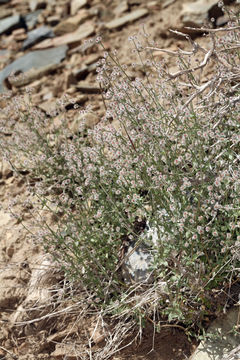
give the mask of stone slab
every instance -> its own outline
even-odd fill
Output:
[[[13,72],[20,71],[24,73],[25,72],[33,68],[39,69],[39,68],[59,63],[65,58],[68,47],[65,45],[59,47],[45,50],[35,51],[29,53],[21,57],[14,61],[3,69],[0,73],[0,93],[4,92],[4,87],[3,83],[6,78]]]
[[[237,306],[232,308],[224,315],[213,321],[208,330],[206,335],[212,334],[212,338],[207,339],[206,341],[201,343],[196,350],[189,360],[222,360],[223,356],[225,356],[232,350],[240,344],[240,334],[235,336],[232,332],[232,328],[238,324],[239,318],[239,314],[240,308]],[[220,335],[217,339],[216,335]]]

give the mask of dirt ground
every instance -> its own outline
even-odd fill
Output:
[[[33,220],[32,210],[23,203],[29,196],[27,189],[25,176],[14,176],[10,167],[3,159],[0,165],[0,318],[0,359],[17,359],[21,360],[42,359],[103,359],[104,339],[103,331],[92,333],[97,320],[94,316],[82,317],[82,310],[89,306],[86,294],[77,289],[72,289],[47,253],[46,255],[40,245],[34,242],[26,228],[33,233],[36,229]],[[186,40],[174,36],[167,30],[171,28],[181,30],[183,25],[179,17],[182,6],[188,0],[156,1],[147,2],[139,0],[128,1],[128,9],[135,10],[143,7],[149,9],[146,17],[112,30],[106,30],[102,25],[112,20],[117,8],[123,1],[88,1],[87,9],[98,9],[98,16],[94,16],[91,20],[95,28],[95,33],[102,33],[104,44],[111,50],[116,49],[122,62],[129,64],[134,61],[134,55],[129,50],[128,37],[138,32],[142,23],[152,39],[162,48],[174,50],[178,47],[185,49],[189,46]],[[190,342],[182,330],[175,328],[164,328],[157,334],[149,323],[143,331],[141,343],[135,342],[113,356],[105,355],[106,359],[120,360],[131,359],[182,360],[187,359],[196,347],[196,342]],[[43,109],[48,109],[64,92],[74,96],[79,95],[71,82],[71,72],[85,62],[91,63],[103,55],[100,47],[94,46],[83,53],[79,53],[76,46],[71,48],[60,69],[37,80],[29,85],[38,87],[33,96],[33,102]],[[20,44],[16,33],[2,37],[7,49],[11,48],[12,52],[9,61],[17,57]],[[100,118],[104,111],[101,96],[90,92],[86,96],[85,106],[91,104]],[[13,198],[17,200],[14,209],[21,213],[23,223],[11,217],[8,211],[8,204]],[[64,19],[67,15],[69,1],[61,1],[55,7]],[[15,0],[10,2],[16,11],[21,12],[28,2]],[[95,82],[96,72],[90,72],[83,81],[93,86]],[[71,122],[75,115],[74,109],[67,111],[67,119]],[[55,15],[52,8],[41,21],[45,23],[49,17]],[[174,60],[166,54],[165,58],[174,70]],[[163,58],[163,53],[158,53],[159,59]],[[205,39],[199,38],[200,43],[204,43]],[[0,63],[2,69],[6,63]],[[1,100],[1,107],[6,104]],[[12,91],[18,91],[13,86]]]

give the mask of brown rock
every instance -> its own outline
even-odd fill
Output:
[[[4,8],[6,9],[2,8],[4,9],[0,9],[0,19],[1,19],[11,16],[13,14],[13,10],[12,9],[8,9]]]
[[[120,15],[128,10],[128,2],[125,0],[123,1],[121,1],[114,10],[114,14],[116,15]]]
[[[94,63],[98,61],[101,56],[100,54],[92,54],[88,56],[84,63],[87,65],[93,64]]]
[[[82,349],[78,346],[75,344],[57,344],[56,347],[55,351],[51,353],[51,357],[61,360],[64,359],[73,360],[77,360],[79,359],[82,352]]]
[[[81,24],[90,17],[90,16],[89,12],[85,9],[81,9],[75,16],[70,17],[64,21],[60,22],[54,29],[54,33],[58,36],[63,35],[67,33],[74,32],[78,27]]]
[[[17,29],[12,32],[12,34],[15,40],[18,41],[24,41],[27,37],[27,33],[26,35],[25,29],[21,28],[19,29]]]
[[[148,10],[143,8],[140,8],[124,16],[113,20],[107,23],[106,24],[106,28],[111,29],[115,29],[120,27],[128,23],[136,20],[148,14]]]
[[[39,104],[38,107],[46,113],[46,114],[53,115],[62,111],[56,102],[57,99],[53,98],[53,99],[48,100]],[[80,94],[82,95],[78,95],[74,100],[69,100],[69,101],[65,103],[64,108],[67,110],[69,110],[73,108],[74,106],[74,104],[80,105],[84,103],[87,99],[87,97],[88,96]]]
[[[49,24],[51,26],[56,26],[60,21],[60,17],[57,15],[51,15],[53,16],[49,16],[46,21],[48,25]]]
[[[13,175],[13,171],[10,164],[5,160],[2,160],[0,164],[0,177],[7,178],[11,177]]]
[[[87,0],[72,0],[71,3],[71,15],[75,15],[78,10],[87,4]]]
[[[80,82],[76,85],[76,88],[80,91],[84,93],[91,93],[96,94],[101,93],[101,90],[98,84],[91,84],[84,81]]]
[[[100,120],[98,116],[93,113],[89,113],[91,112],[88,113],[79,115],[78,114],[75,120],[70,124],[69,125],[69,129],[76,134],[76,133],[81,132],[87,129],[91,129],[94,128],[95,124],[96,126]]]
[[[36,49],[41,49],[51,47],[57,47],[66,44],[73,47],[75,46],[84,39],[93,34],[95,30],[94,26],[90,24],[83,24],[74,32],[58,37],[53,38],[51,39],[47,39],[38,44],[33,48]]]
[[[98,326],[98,328],[95,328],[95,326],[93,327],[89,330],[90,334],[90,338],[94,343],[95,344],[99,344],[104,341],[105,337],[105,335],[103,333],[102,328],[101,330]]]

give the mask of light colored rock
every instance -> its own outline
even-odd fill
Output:
[[[0,228],[2,228],[8,224],[12,219],[11,220],[10,214],[7,213],[2,210],[0,210]]]
[[[125,0],[123,1],[122,1],[118,4],[114,10],[114,14],[119,15],[120,15],[128,10],[128,2]]]
[[[51,353],[51,358],[58,359],[78,360],[79,358],[79,354],[83,353],[82,352],[82,348],[78,345],[70,344],[66,344],[62,343],[64,344],[56,344],[56,346],[54,352]]]
[[[63,35],[68,33],[73,32],[86,20],[87,20],[90,16],[89,12],[85,9],[81,9],[75,16],[72,16],[65,20],[61,22],[54,28],[54,32],[56,35],[57,36]]]
[[[49,306],[51,306],[52,288],[56,285],[59,280],[59,272],[58,268],[51,257],[48,255],[40,255],[32,265],[31,263],[32,268],[31,277],[29,282],[27,295],[23,302],[19,306],[16,310],[11,317],[11,323],[13,324],[17,322],[22,321],[26,318],[29,319],[33,318],[37,318],[42,313],[42,309],[38,305],[46,305],[46,312]],[[34,305],[36,307],[36,311],[28,311],[29,307],[33,309]]]
[[[42,26],[28,32],[27,37],[22,46],[22,50],[25,50],[37,43],[47,38],[52,38],[55,36],[52,30],[52,29],[47,26]]]
[[[36,11],[34,10],[45,8],[46,6],[47,1],[43,0],[30,0],[29,4],[31,11]]]
[[[71,15],[75,15],[78,10],[87,4],[87,0],[72,0],[71,3]]]
[[[6,9],[2,8],[4,9],[0,9],[0,19],[7,18],[5,17],[10,17],[12,15],[13,11],[12,9],[8,9],[4,8]]]
[[[51,64],[39,69],[36,69],[34,68],[23,74],[25,75],[21,77],[14,79],[9,79],[10,84],[16,87],[19,87],[24,86],[38,79],[42,78],[42,77],[51,73],[64,66],[61,64]]]
[[[142,233],[137,240],[132,241],[129,246],[125,255],[126,259],[122,266],[122,271],[125,282],[150,282],[153,280],[153,276],[151,273],[150,268],[153,263],[154,259],[154,253],[153,246],[157,246],[158,238],[157,229],[149,226],[147,221],[146,228]],[[137,241],[142,240],[138,246]]]
[[[47,39],[43,41],[34,47],[36,49],[41,49],[51,47],[56,47],[62,45],[69,45],[69,46],[77,44],[83,40],[84,39],[93,34],[95,30],[94,26],[90,24],[82,24],[75,32],[69,33],[62,36],[51,39]]]
[[[90,129],[94,128],[95,124],[96,126],[100,120],[98,116],[93,113],[89,113],[79,115],[74,119],[72,123],[69,124],[69,129],[75,133],[77,133],[85,130],[86,129]]]
[[[213,321],[208,330],[206,335],[211,335],[213,336],[200,344],[194,353],[189,360],[223,360],[223,356],[227,356],[228,353],[239,345],[240,341],[240,335],[235,335],[231,332],[234,326],[238,325],[239,317],[239,306],[231,308],[225,315],[220,317]],[[215,338],[217,334],[220,338]],[[239,360],[239,357],[234,358]]]
[[[13,36],[16,41],[22,41],[26,39],[27,37],[27,35],[24,28],[21,28],[14,30],[12,33]]]
[[[98,84],[91,84],[84,81],[79,82],[76,86],[76,88],[80,91],[84,93],[91,93],[96,94],[101,92],[101,90]]]
[[[166,8],[171,5],[175,2],[177,1],[175,0],[165,0],[162,5],[163,10],[165,8]]]
[[[182,13],[181,11],[180,17],[184,25],[189,26],[196,26],[198,27],[203,25],[206,20],[208,20],[209,15],[209,11],[211,10],[213,6],[218,4],[218,0],[197,0],[196,2],[186,3],[183,4]]]
[[[0,164],[0,173],[1,177],[5,178],[9,178],[13,174],[13,170],[12,170],[11,166],[8,161],[4,160],[2,160]]]
[[[113,20],[107,23],[106,24],[106,28],[111,29],[115,29],[120,27],[128,23],[136,20],[148,14],[148,9],[140,8],[126,15],[119,18]]]

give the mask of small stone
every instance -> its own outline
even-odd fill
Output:
[[[164,9],[173,4],[176,0],[165,0],[162,5],[162,9]]]
[[[220,17],[219,17],[216,22],[216,26],[219,27],[221,27],[227,24],[229,20],[229,19],[228,15],[224,15]]]
[[[187,3],[183,4],[183,8],[180,17],[182,21],[185,26],[196,27],[194,26],[199,27],[203,25],[205,21],[206,21],[213,17],[215,20],[219,17],[223,15],[223,14],[222,10],[218,7],[218,0],[199,0],[191,3]]]
[[[1,9],[0,10],[0,19],[7,18],[5,17],[9,17],[11,16],[13,12],[12,9],[8,9],[5,8]]]
[[[143,8],[140,8],[124,16],[113,20],[107,23],[106,24],[106,28],[109,29],[115,29],[120,27],[128,23],[136,20],[148,14],[148,10]]]
[[[47,115],[52,116],[53,114],[57,114],[56,115],[60,112],[57,110],[56,99],[51,99],[46,101],[39,103],[38,106],[38,107],[46,113]]]
[[[85,78],[88,73],[88,67],[86,65],[82,65],[84,66],[79,69],[75,69],[72,73],[73,78],[77,81],[76,82],[83,79],[84,78]]]
[[[47,5],[47,2],[44,0],[30,0],[29,6],[30,6],[31,11],[34,11],[38,9],[45,9]]]
[[[47,39],[43,41],[39,44],[34,47],[35,49],[39,49],[63,45],[66,44],[73,47],[75,46],[84,39],[91,35],[95,32],[95,29],[93,25],[89,24],[88,25],[84,24],[83,24],[74,32],[66,34],[62,36],[53,38],[54,39]]]
[[[46,21],[50,26],[56,26],[60,21],[60,17],[57,15],[52,15],[54,16],[49,16]],[[57,36],[56,30],[55,33]]]
[[[101,90],[98,84],[92,84],[82,81],[83,82],[79,82],[76,86],[76,88],[80,91],[84,93],[95,94],[101,93]]]
[[[21,28],[19,29],[17,29],[12,32],[12,34],[15,40],[18,41],[22,41],[26,39],[27,35],[25,31],[25,29]]]
[[[89,330],[90,335],[90,339],[95,343],[93,344],[99,344],[104,341],[105,337],[105,336],[102,329],[100,329],[99,325],[96,329],[96,326],[92,326]]]
[[[114,10],[115,11],[113,11],[115,15],[120,15],[128,10],[128,2],[125,0],[123,1],[121,1]]]
[[[71,11],[70,9],[71,15],[75,15],[79,9],[86,5],[87,5],[87,0],[72,0],[71,3]]]
[[[42,12],[41,8],[40,10],[37,10],[33,12],[27,14],[23,16],[25,22],[27,26],[28,30],[32,30],[37,24],[39,21],[38,22],[39,17]]]
[[[90,113],[89,111],[89,113],[78,115],[69,126],[69,128],[72,132],[76,134],[79,132],[81,132],[87,129],[93,129],[95,125],[97,125],[100,120],[98,116],[93,113]]]
[[[82,9],[76,15],[71,17],[60,23],[54,28],[54,33],[58,36],[75,31],[78,27],[81,24],[90,17],[89,13],[86,9]]]
[[[51,358],[58,359],[65,359],[67,358],[69,360],[77,360],[79,359],[79,355],[77,354],[80,354],[82,350],[75,345],[74,346],[70,344],[66,344],[62,343],[64,344],[56,344],[55,351],[50,354],[51,356]]]
[[[1,20],[0,23],[0,34],[4,34],[5,33],[9,34],[11,31],[20,27],[24,27],[24,23],[22,17],[19,15],[15,15],[8,17]]]
[[[6,160],[2,160],[2,162],[0,164],[0,177],[3,178],[7,179],[8,178],[12,176],[13,175],[13,171],[10,164]]]
[[[0,65],[1,63],[5,63],[7,62],[10,55],[9,51],[7,50],[0,50]]]
[[[47,38],[51,38],[54,37],[54,33],[53,33],[52,29],[46,26],[42,26],[38,28],[31,31],[27,34],[28,36],[26,40],[24,42],[22,48],[22,50],[25,50],[29,48],[39,42]]]
[[[75,104],[79,106],[86,102],[88,98],[86,95],[79,94],[81,95],[77,95],[77,97],[76,97],[65,104],[65,109],[68,110],[73,109]]]
[[[98,61],[101,56],[100,54],[92,54],[90,55],[89,55],[85,62],[86,65],[91,65],[93,63]]]

